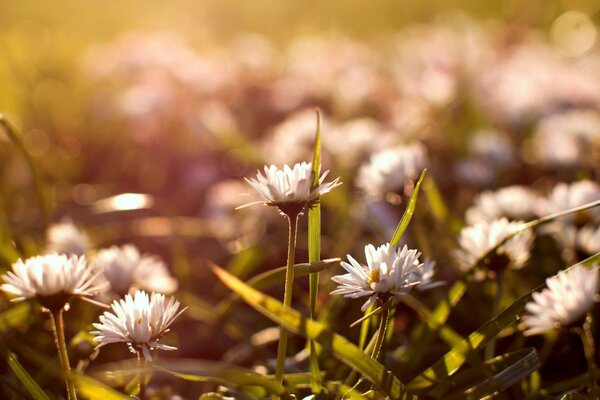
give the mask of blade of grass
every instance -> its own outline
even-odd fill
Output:
[[[467,288],[467,281],[459,280],[450,288],[446,301],[440,303],[435,309],[426,323],[430,328],[421,335],[419,340],[406,355],[406,359],[408,360],[407,369],[412,370],[422,359],[429,344],[435,336],[435,331],[446,323],[451,311],[462,298]],[[526,230],[535,228],[543,224],[551,222],[562,217],[595,207],[600,206],[600,200],[594,202],[539,218],[526,223],[518,230],[509,235],[499,242],[483,256],[475,262],[473,267],[469,269],[473,271],[484,263],[484,261],[496,252],[498,248],[504,244],[513,237]]]
[[[5,359],[9,367],[27,391],[36,400],[50,400],[50,398],[41,388],[31,376],[22,366],[11,352],[6,348],[4,344],[0,342],[0,351]]]
[[[0,113],[0,126],[2,126],[7,135],[13,143],[22,153],[27,163],[32,174],[35,193],[42,213],[44,225],[48,224],[50,220],[50,216],[51,212],[50,205],[45,195],[45,184],[43,179],[37,168],[36,164],[33,158],[26,148],[22,140],[22,136],[14,125],[13,125]]]
[[[525,306],[530,299],[533,292],[539,291],[545,287],[545,283],[525,295],[521,297],[514,302],[505,310],[489,321],[484,324],[462,341],[454,347],[430,367],[424,371],[407,385],[409,390],[420,393],[422,392],[427,393],[439,383],[456,372],[464,363],[467,358],[467,355],[482,348],[488,341],[497,336],[500,332],[520,319],[525,310]],[[588,267],[600,260],[600,252],[569,268],[573,268],[576,265],[582,265]]]
[[[247,386],[259,386],[265,389],[266,395],[273,394],[278,396],[283,399],[292,399],[292,397],[283,386],[278,383],[271,377],[264,376],[250,370],[224,363],[200,360],[173,359],[168,361],[161,361],[154,364],[154,367],[161,371],[181,379],[200,382],[209,381],[218,382],[226,386],[233,384],[237,388],[242,389]]]
[[[320,261],[321,251],[321,211],[319,198],[308,208],[308,253],[309,263],[314,263]],[[319,366],[317,344],[312,340],[308,339],[309,351],[309,367],[311,379],[311,389],[313,393],[318,393],[322,391],[321,375]],[[321,160],[321,115],[318,109],[316,110],[317,122],[314,149],[312,164],[312,172],[313,180],[311,190],[316,188],[319,184]],[[311,272],[309,276],[309,315],[312,320],[316,319],[316,305],[319,281],[319,272]]]
[[[390,241],[390,245],[396,245],[399,243],[402,236],[406,230],[414,213],[418,196],[419,190],[428,170],[424,169],[421,174],[411,194],[405,210]],[[366,343],[367,338],[370,328],[370,319],[366,316],[370,314],[374,315],[374,308],[370,307],[365,313],[365,315],[362,320],[359,341],[359,347],[363,348]]]
[[[120,393],[97,380],[85,375],[77,374],[72,374],[71,378],[74,382],[81,396],[90,400],[130,400],[131,397]]]
[[[255,276],[246,282],[248,285],[256,289],[264,289],[282,283],[285,278],[286,267],[285,266],[270,270]],[[294,273],[295,279],[309,275],[313,271],[320,271],[332,265],[338,265],[341,260],[338,258],[333,258],[311,263],[300,263],[294,265]],[[240,300],[240,296],[236,293],[231,293],[216,306],[217,313],[220,318],[226,318],[232,310],[233,306]]]
[[[416,203],[421,185],[426,175],[427,171],[428,170],[424,169],[421,174],[410,196],[407,206],[390,242],[390,245],[396,245],[399,243],[402,236],[407,228],[414,213]]]
[[[451,379],[438,387],[432,395],[438,398],[442,398],[450,400],[469,399],[478,399],[483,398],[494,393],[503,391],[528,376],[534,371],[539,368],[540,364],[535,348],[526,348],[514,352],[505,354],[488,360],[484,363],[487,368],[492,370],[494,375],[488,378],[482,375],[481,369],[477,367],[459,373]]]
[[[335,358],[361,373],[389,396],[395,399],[408,394],[402,383],[379,363],[367,355],[359,348],[343,337],[329,330],[321,323],[304,317],[295,310],[284,307],[282,303],[254,289],[219,267],[213,266],[213,272],[231,289],[236,292],[251,306],[270,319],[285,326],[289,330],[314,340],[324,347],[332,351]]]

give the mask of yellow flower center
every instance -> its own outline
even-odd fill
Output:
[[[375,269],[371,271],[368,278],[368,284],[379,282],[380,276],[380,271],[379,269]]]

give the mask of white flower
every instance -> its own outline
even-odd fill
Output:
[[[103,272],[104,276],[110,284],[112,291],[118,294],[123,295],[129,291],[132,287],[168,294],[173,292],[177,289],[178,283],[176,279],[169,275],[168,269],[164,262],[158,257],[144,254],[143,256],[135,246],[129,244],[121,247],[115,246],[99,251],[94,260],[94,265]]]
[[[580,206],[595,201],[600,200],[600,186],[595,182],[587,180],[582,180],[570,184],[560,183],[556,185],[548,198],[541,200],[537,208],[537,214],[541,216],[548,215]],[[573,223],[592,218],[596,220],[600,219],[600,211],[597,207],[577,214],[563,217],[560,220],[564,222]]]
[[[570,224],[564,224],[559,223],[551,225],[552,230],[547,230],[557,242],[563,250],[563,258],[568,261],[571,261],[575,258],[581,260],[600,251],[600,227],[588,224],[580,228]]]
[[[524,335],[534,335],[543,333],[556,328],[567,326],[581,318],[588,311],[592,308],[598,288],[598,270],[597,266],[590,269],[577,265],[572,268],[546,280],[547,289],[532,294],[533,300],[526,305],[527,314],[522,318],[526,329]]]
[[[50,254],[54,253],[84,255],[90,246],[89,240],[86,234],[80,230],[70,221],[67,221],[51,225],[46,232],[47,248],[47,253]]]
[[[577,234],[576,241],[577,248],[585,253],[590,256],[600,251],[600,226],[593,226],[587,225],[578,230]]]
[[[506,217],[511,220],[516,220],[529,219],[534,216],[534,208],[538,199],[535,193],[529,188],[522,186],[508,186],[495,191],[486,191],[482,193],[476,198],[474,206],[468,209],[466,213],[466,221],[470,224],[474,224],[481,221],[491,221],[502,217]]]
[[[556,167],[574,167],[584,165],[593,160],[592,155],[595,143],[600,143],[600,114],[595,111],[586,110],[586,111],[577,110],[558,114],[551,114],[540,121],[534,133],[531,146],[535,160],[545,165]]]
[[[359,189],[369,196],[378,199],[383,199],[387,193],[401,191],[412,180],[418,177],[421,171],[425,167],[426,161],[426,151],[423,145],[419,143],[415,143],[386,150],[373,154],[368,163],[362,166],[359,170],[356,184]]]
[[[482,130],[477,132],[476,132],[470,140],[469,147],[469,152],[476,158],[497,166],[508,166],[514,163],[515,155],[513,146],[509,137],[506,133],[500,131],[490,130]]]
[[[522,227],[522,221],[509,222],[505,217],[491,222],[483,221],[462,229],[459,239],[460,249],[456,252],[456,256],[462,269],[467,271],[474,267],[476,263],[489,253],[496,246],[507,237]],[[523,267],[530,255],[530,251],[533,241],[533,235],[530,229],[516,235],[501,246],[500,246],[495,254],[490,255],[487,265],[491,270],[499,270],[510,266],[516,269]]]
[[[319,178],[319,185],[315,188],[311,190],[312,182],[312,163],[296,163],[292,168],[285,164],[282,171],[273,165],[264,167],[265,176],[258,172],[256,179],[245,179],[259,194],[262,198],[264,203],[268,205],[281,206],[288,204],[295,204],[303,206],[310,202],[315,200],[319,195],[325,194],[341,184],[338,178],[330,182],[323,183],[329,171],[325,171]]]
[[[174,347],[159,343],[158,340],[167,332],[169,327],[173,322],[185,309],[179,310],[180,302],[172,298],[166,300],[164,294],[151,293],[150,297],[145,291],[137,291],[134,296],[127,294],[124,299],[111,303],[112,312],[107,311],[99,317],[100,322],[92,325],[98,330],[90,332],[95,336],[94,340],[99,343],[97,347],[112,343],[124,342],[129,344],[131,348],[141,352],[147,360],[152,360],[150,350],[156,349],[169,350],[177,350]]]
[[[423,263],[419,265],[417,260],[415,263],[415,268],[412,269],[412,277],[409,279],[414,282],[420,282],[416,285],[415,289],[422,291],[430,289],[436,287],[441,286],[446,284],[442,281],[434,281],[433,277],[435,273],[435,261],[425,259]]]
[[[425,266],[417,260],[421,253],[414,249],[410,249],[405,245],[401,250],[396,246],[392,246],[387,243],[377,248],[370,244],[364,247],[367,263],[366,267],[362,265],[349,255],[347,256],[350,263],[341,262],[341,266],[349,273],[342,275],[335,276],[331,279],[339,284],[338,288],[331,292],[332,295],[340,294],[348,298],[357,298],[365,296],[371,296],[360,310],[364,311],[373,304],[379,297],[388,295],[399,296],[410,291],[412,287],[417,285],[427,272],[418,271]]]
[[[35,298],[46,308],[52,309],[64,307],[72,296],[79,297],[92,296],[104,290],[107,284],[101,278],[101,273],[94,270],[87,262],[85,256],[52,254],[50,255],[38,256],[27,259],[25,261],[19,260],[12,265],[12,271],[7,272],[2,278],[6,283],[1,286],[1,290],[16,296],[12,301],[20,301]]]

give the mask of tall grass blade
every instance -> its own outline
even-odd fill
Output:
[[[51,209],[50,205],[45,194],[45,183],[39,171],[33,158],[23,143],[22,136],[14,125],[13,125],[0,113],[0,125],[6,133],[9,138],[23,155],[28,165],[32,175],[35,193],[43,216],[45,225],[49,223],[50,219]]]
[[[533,292],[539,291],[545,287],[545,283],[521,297],[511,304],[508,308],[473,332],[466,338],[454,347],[435,363],[424,371],[407,385],[409,390],[420,393],[423,392],[427,393],[439,383],[456,372],[464,363],[469,353],[479,350],[490,340],[498,335],[502,330],[518,321],[521,317],[525,310],[525,306],[530,299]],[[582,265],[588,267],[600,260],[600,252],[569,268],[573,268],[576,265]]]
[[[71,378],[74,382],[79,392],[83,398],[91,400],[131,400],[130,396],[122,394],[91,377],[79,374],[73,374]]]
[[[330,350],[336,358],[345,364],[361,373],[387,395],[395,399],[404,396],[412,396],[406,390],[405,386],[392,374],[379,363],[364,353],[364,351],[343,337],[327,329],[323,324],[305,317],[293,309],[285,308],[282,303],[254,289],[221,268],[213,267],[213,272],[231,289],[239,294],[248,304],[267,317],[277,323],[283,324],[288,330],[295,332],[315,341],[325,348]]]
[[[321,212],[320,201],[318,200],[308,208],[308,255],[309,263],[314,263],[320,261],[321,251]],[[309,365],[311,380],[311,389],[313,393],[319,393],[322,389],[321,376],[318,359],[317,345],[313,340],[309,339]],[[319,184],[320,169],[321,163],[321,115],[318,108],[316,112],[317,118],[317,123],[312,164],[312,176],[313,176],[312,189],[316,188]],[[309,314],[311,319],[316,319],[316,305],[319,281],[319,273],[318,272],[311,272],[309,276]]]
[[[4,344],[0,342],[0,352],[6,361],[9,367],[30,395],[36,400],[50,400],[50,398],[41,388],[31,376],[22,366],[11,352],[6,348]]]
[[[390,241],[390,245],[396,245],[399,243],[402,236],[406,230],[414,213],[419,192],[420,187],[426,175],[427,170],[425,168],[421,174],[410,196],[407,206],[399,223]]]

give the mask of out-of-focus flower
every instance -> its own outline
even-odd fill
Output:
[[[532,160],[551,167],[576,167],[593,163],[594,153],[600,146],[600,115],[597,111],[585,110],[587,111],[577,110],[558,114],[553,114],[542,119],[538,124],[534,132],[531,144]]]
[[[152,360],[151,350],[157,349],[168,350],[176,350],[176,347],[159,343],[159,339],[167,332],[169,327],[173,322],[185,309],[179,310],[180,304],[173,296],[167,300],[163,294],[151,293],[150,297],[145,291],[137,291],[134,296],[127,294],[124,299],[111,303],[112,312],[107,311],[99,317],[100,322],[92,324],[96,330],[91,332],[99,347],[112,343],[126,342],[133,351],[141,352],[147,360]]]
[[[0,287],[5,292],[17,296],[11,301],[20,301],[28,299],[35,299],[44,307],[50,310],[59,310],[66,306],[72,297],[91,297],[106,289],[106,283],[101,278],[101,273],[88,264],[85,256],[52,254],[32,257],[24,261],[19,260],[12,265],[12,271],[8,271],[2,278],[6,283]]]
[[[397,85],[405,96],[422,99],[435,106],[444,106],[450,103],[457,95],[459,79],[462,73],[463,52],[465,47],[458,32],[445,26],[438,26],[430,27],[419,26],[408,28],[398,35],[394,42],[395,53],[392,62],[392,72]]]
[[[413,276],[410,280],[419,282],[414,289],[421,291],[428,290],[440,286],[445,285],[445,282],[441,281],[434,281],[433,277],[435,274],[435,266],[436,262],[428,259],[425,259],[422,265],[412,269]]]
[[[541,199],[536,208],[536,212],[540,216],[548,215],[580,206],[595,201],[600,200],[600,186],[595,182],[587,180],[582,180],[570,184],[560,183],[555,186],[548,198]],[[581,225],[591,220],[598,221],[600,217],[600,209],[594,208],[572,215],[561,217],[560,222]]]
[[[285,72],[281,78],[275,82],[273,89],[272,104],[274,108],[285,112],[309,104],[316,104],[327,101],[333,102],[343,111],[356,109],[364,103],[374,99],[375,95],[381,87],[383,81],[378,74],[376,62],[377,58],[366,45],[341,37],[326,39],[316,38],[304,38],[297,40],[290,45],[285,56],[287,62]],[[335,57],[330,56],[335,53]]]
[[[497,174],[496,168],[485,162],[479,159],[471,158],[459,160],[459,161],[454,168],[454,172],[460,181],[465,181],[465,182],[476,186],[489,187],[492,183]]]
[[[305,109],[294,113],[289,116],[282,122],[274,127],[264,143],[264,153],[266,157],[278,164],[282,164],[288,162],[299,162],[312,156],[314,144],[316,128],[316,115],[314,109]],[[330,131],[336,124],[328,119],[324,119],[322,128],[323,132]]]
[[[107,249],[100,250],[94,259],[93,264],[103,273],[106,280],[110,283],[111,291],[119,295],[124,295],[134,288],[168,294],[174,292],[177,288],[178,284],[177,280],[170,275],[167,266],[161,259],[156,256],[141,254],[135,246],[129,244],[121,247],[113,246]]]
[[[312,176],[312,163],[303,162],[295,165],[291,168],[285,164],[282,170],[273,165],[264,167],[265,176],[258,172],[256,179],[252,178],[246,180],[258,193],[262,200],[258,203],[263,203],[267,205],[279,207],[281,211],[288,215],[289,211],[301,212],[305,205],[315,200],[321,195],[330,191],[341,184],[338,177],[330,182],[323,183],[329,171],[325,171],[319,178],[319,184],[316,188],[311,189],[313,177]]]
[[[583,252],[587,255],[590,256],[599,252],[600,252],[600,226],[594,226],[588,225],[583,227],[578,231],[576,241],[577,249]]]
[[[374,152],[383,150],[392,146],[397,139],[398,134],[389,130],[375,120],[368,118],[358,118],[347,121],[342,124],[338,124],[328,129],[322,137],[324,151],[331,155],[335,160],[336,164],[346,168],[353,168],[367,156]]]
[[[546,280],[547,289],[532,294],[533,301],[526,304],[527,313],[522,319],[526,328],[524,335],[530,335],[541,334],[554,329],[567,326],[583,317],[593,306],[598,289],[598,267],[588,268],[578,265]]]
[[[508,136],[502,132],[491,130],[481,130],[474,134],[470,141],[469,148],[471,155],[490,164],[498,166],[509,166],[514,162],[515,156],[513,146]]]
[[[476,266],[477,261],[482,261],[492,271],[501,271],[509,267],[516,269],[522,268],[530,257],[530,251],[534,237],[531,231],[527,230],[514,236],[507,241],[485,259],[483,259],[489,252],[509,236],[520,229],[524,223],[520,221],[509,222],[505,217],[491,221],[482,221],[462,229],[459,239],[460,249],[456,251],[456,257],[462,269],[467,271]]]
[[[388,193],[402,191],[406,185],[419,176],[419,174],[425,166],[427,161],[426,151],[423,145],[419,143],[413,143],[413,144],[401,146],[376,153],[372,155],[368,163],[362,166],[359,170],[356,184],[359,189],[369,196],[376,199],[384,198]]]
[[[565,60],[546,44],[530,39],[524,39],[522,43],[499,47],[494,55],[479,63],[476,73],[472,74],[474,78],[475,96],[479,103],[493,118],[505,123],[522,125],[544,115],[561,109],[567,106],[576,106],[587,107],[600,105],[600,82],[590,73]]]
[[[556,240],[562,250],[563,258],[568,262],[573,262],[577,260],[581,260],[600,252],[600,227],[593,224],[588,224],[584,226],[580,227],[571,224],[555,223],[545,230]]]
[[[347,256],[350,263],[341,261],[341,266],[349,273],[342,275],[335,276],[331,279],[338,284],[338,288],[331,292],[332,295],[342,295],[349,298],[369,297],[360,310],[364,311],[373,304],[381,297],[385,299],[389,296],[400,296],[408,292],[415,286],[419,285],[422,279],[426,279],[425,286],[430,287],[435,285],[430,281],[432,264],[428,265],[429,270],[421,271],[425,264],[419,262],[420,251],[409,249],[406,245],[401,249],[387,243],[377,248],[370,244],[364,247],[367,263],[366,267],[362,265],[349,255]]]
[[[474,224],[478,222],[485,221],[489,222],[502,217],[506,217],[510,220],[526,220],[531,218],[535,215],[534,208],[538,199],[536,194],[529,188],[522,186],[508,186],[495,191],[485,191],[478,196],[475,201],[473,206],[466,211],[466,220],[468,224]]]
[[[49,254],[53,253],[82,255],[86,253],[90,246],[89,240],[86,234],[69,221],[51,225],[46,232],[47,252]]]

